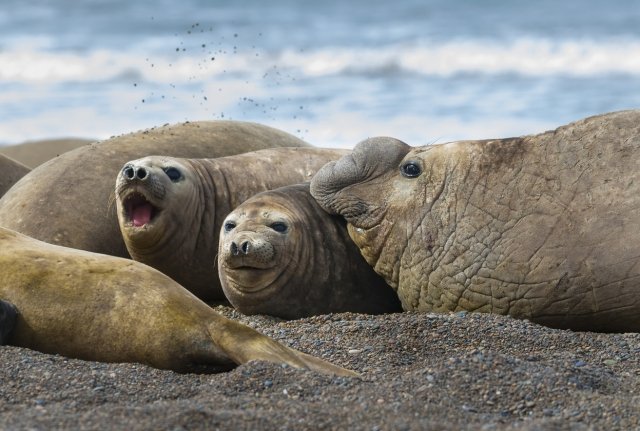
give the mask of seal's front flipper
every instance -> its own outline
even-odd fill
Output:
[[[296,368],[308,369],[327,374],[351,377],[360,377],[357,373],[315,357],[285,346],[277,341],[266,336],[245,325],[225,318],[214,327],[210,327],[210,333],[216,345],[236,364],[242,364],[254,360],[259,360],[287,364]]]
[[[0,345],[4,345],[7,341],[11,332],[14,327],[18,312],[15,306],[5,301],[0,300]]]

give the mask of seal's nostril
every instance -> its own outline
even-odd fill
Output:
[[[134,171],[132,167],[130,166],[126,166],[123,170],[123,174],[126,178],[131,179],[133,179],[134,175]]]
[[[241,250],[245,255],[248,254],[250,248],[250,244],[249,241],[244,241],[241,245]]]
[[[136,176],[140,179],[142,180],[146,178],[147,176],[147,172],[145,168],[143,167],[139,167],[136,172]]]
[[[231,250],[232,255],[237,256],[239,253],[239,251],[236,243],[234,242],[232,242],[230,248],[230,252]]]

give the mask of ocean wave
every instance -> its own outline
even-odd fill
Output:
[[[160,50],[152,52],[98,49],[84,53],[28,47],[0,50],[0,80],[14,82],[39,82],[100,81],[136,77],[153,82],[175,82],[210,79],[232,75],[249,76],[263,76],[276,68],[296,71],[298,75],[309,78],[346,74],[364,74],[383,75],[408,73],[429,76],[450,76],[458,74],[517,74],[527,76],[549,76],[553,75],[590,76],[609,74],[640,75],[640,40],[611,40],[605,41],[571,40],[559,41],[540,39],[521,39],[510,42],[468,40],[439,43],[420,42],[409,44],[375,47],[325,47],[304,51],[289,48],[274,52],[261,52],[255,48],[243,51],[242,47],[213,55],[202,52],[181,52],[169,54]]]
[[[440,44],[423,43],[410,46],[402,45],[381,48],[347,49],[324,49],[309,53],[287,52],[283,57],[284,63],[297,64],[310,76],[346,73],[369,73],[377,71],[401,71],[424,75],[448,76],[464,73],[499,74],[513,73],[528,76],[571,75],[576,76],[588,76],[608,74],[621,74],[640,75],[640,40],[614,40],[603,42],[580,40],[557,41],[540,39],[520,39],[510,43],[489,41],[456,41]]]

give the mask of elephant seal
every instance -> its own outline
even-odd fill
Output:
[[[19,162],[1,154],[0,155],[0,198],[17,182],[25,175],[30,172],[29,168]]]
[[[127,251],[120,234],[113,198],[113,193],[116,175],[126,161],[152,154],[160,154],[179,157],[219,157],[271,147],[297,147],[310,145],[286,133],[260,124],[231,121],[202,121],[166,126],[133,133],[86,145],[61,155],[36,168],[20,180],[0,201],[0,225],[50,243],[117,256],[128,257]]]
[[[215,159],[186,159],[152,156],[127,162],[121,170],[116,182],[116,204],[121,233],[130,255],[133,259],[149,265],[168,275],[205,301],[224,299],[215,265],[219,234],[224,219],[231,210],[255,193],[281,186],[310,180],[311,176],[326,163],[347,154],[348,150],[309,148],[275,148]]]
[[[7,302],[0,300],[0,345],[4,345],[6,342],[15,325],[17,314],[15,307],[11,304]]]
[[[309,194],[309,183],[287,186],[258,194],[248,199],[228,215],[221,230],[218,254],[218,268],[223,291],[233,306],[244,314],[267,314],[289,319],[293,319],[328,313],[353,312],[376,314],[401,311],[400,303],[396,294],[366,262],[348,236],[344,219],[327,214]]]
[[[0,147],[0,154],[3,154],[19,162],[32,169],[59,155],[96,141],[96,140],[77,138],[63,138],[59,139],[47,139],[43,140],[29,141],[18,144]]]
[[[137,362],[164,369],[179,371],[217,371],[253,360],[263,360],[335,374],[350,375],[354,373],[285,346],[242,324],[223,317],[170,278],[147,266],[131,260],[48,244],[0,227],[0,298],[14,305],[18,311],[16,322],[8,340],[8,344],[80,359],[107,362]]]
[[[559,328],[613,332],[640,330],[640,181],[638,175],[640,163],[640,109],[594,116],[541,134],[508,139],[458,142],[413,148],[393,138],[371,138],[357,145],[352,154],[326,166],[312,179],[311,192],[323,208],[346,217],[351,237],[367,261],[397,291],[404,309],[441,312],[464,310],[505,314]]]

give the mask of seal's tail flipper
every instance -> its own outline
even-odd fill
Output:
[[[357,373],[318,358],[285,346],[277,341],[266,336],[243,324],[231,320],[227,320],[216,328],[211,328],[210,332],[216,344],[220,348],[237,364],[242,364],[254,360],[260,360],[278,363],[284,363],[297,368],[312,370],[327,374],[351,377],[360,377]]]
[[[4,345],[7,341],[11,332],[14,327],[18,312],[15,306],[5,301],[0,300],[0,345]]]

